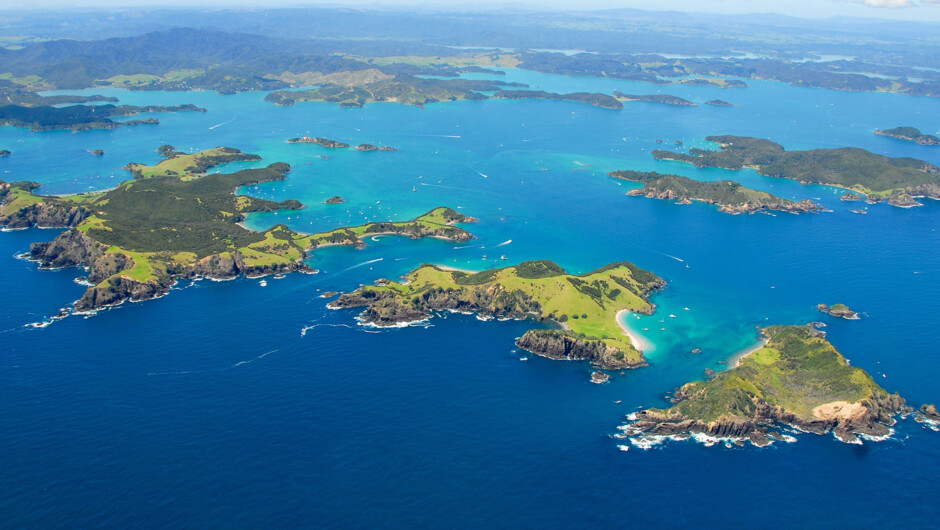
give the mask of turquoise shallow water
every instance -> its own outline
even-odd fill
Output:
[[[872,205],[867,216],[850,213],[834,189],[763,177],[752,171],[705,170],[651,159],[652,149],[700,145],[709,134],[753,135],[772,139],[794,149],[853,145],[894,156],[912,156],[940,164],[940,150],[875,136],[874,129],[908,124],[934,133],[940,101],[887,94],[855,94],[754,82],[746,89],[679,88],[509,70],[506,79],[549,91],[665,92],[701,103],[719,97],[739,106],[684,108],[632,102],[619,112],[575,103],[536,100],[438,103],[423,109],[389,104],[349,110],[315,102],[284,109],[263,102],[263,94],[157,93],[96,90],[131,104],[196,103],[210,112],[158,115],[162,124],[106,131],[37,133],[0,127],[0,146],[14,152],[0,162],[0,179],[40,181],[48,194],[108,188],[128,176],[121,168],[128,161],[157,162],[156,146],[167,142],[183,150],[231,146],[294,166],[288,180],[243,190],[266,199],[299,199],[309,206],[300,212],[253,215],[248,225],[260,229],[281,222],[304,232],[373,220],[410,218],[443,204],[481,219],[468,227],[479,238],[467,245],[384,237],[362,249],[324,248],[309,259],[322,274],[258,281],[200,282],[159,299],[37,329],[25,328],[81,296],[77,270],[43,271],[13,256],[57,231],[31,230],[0,234],[0,454],[0,512],[11,526],[152,525],[199,526],[223,521],[241,526],[311,523],[352,526],[621,524],[811,526],[835,516],[855,526],[924,526],[937,518],[933,480],[940,439],[913,422],[901,423],[894,440],[857,447],[814,436],[760,450],[673,443],[655,450],[620,452],[610,434],[636,406],[663,405],[665,393],[755,343],[755,325],[818,321],[815,303],[843,302],[864,312],[863,321],[828,321],[830,338],[851,361],[915,404],[937,401],[936,325],[940,203],[908,210]],[[348,289],[431,262],[476,269],[546,257],[574,272],[586,272],[613,261],[630,260],[665,277],[670,285],[654,298],[658,313],[629,322],[655,345],[650,367],[619,376],[606,386],[590,385],[585,364],[520,359],[512,343],[530,324],[483,322],[460,316],[435,319],[430,327],[368,333],[354,324],[355,312],[326,310],[318,292]],[[605,177],[614,169],[655,170],[704,179],[729,178],[785,197],[817,199],[833,211],[814,216],[727,216],[706,205],[683,206],[624,195],[630,186]],[[358,153],[284,142],[301,134],[399,147],[399,152]],[[340,206],[320,204],[334,194],[349,200]],[[101,159],[85,152],[99,147],[107,152]]]

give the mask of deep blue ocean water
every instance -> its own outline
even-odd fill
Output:
[[[812,434],[764,449],[708,447],[685,441],[623,452],[610,436],[638,406],[663,406],[667,392],[756,343],[755,326],[822,320],[814,304],[843,302],[864,313],[862,321],[826,320],[830,339],[849,359],[915,405],[940,400],[936,317],[940,288],[940,203],[906,210],[877,204],[860,216],[831,188],[653,160],[652,149],[699,146],[710,133],[767,137],[793,149],[850,146],[940,163],[940,150],[875,136],[873,130],[908,124],[935,133],[940,100],[885,94],[856,94],[749,81],[749,88],[670,87],[508,70],[507,79],[547,90],[674,94],[699,103],[721,97],[735,108],[628,103],[621,112],[553,100],[437,103],[421,109],[388,103],[349,110],[315,102],[284,108],[262,102],[265,94],[163,93],[96,90],[130,104],[196,103],[210,112],[158,115],[161,125],[76,133],[0,128],[0,147],[14,152],[0,162],[0,179],[40,181],[46,194],[105,189],[128,177],[122,166],[130,161],[157,162],[156,146],[167,142],[182,150],[231,146],[294,166],[288,180],[242,190],[262,198],[302,200],[306,210],[253,215],[248,224],[258,229],[282,222],[302,232],[382,219],[407,219],[444,204],[481,219],[468,227],[479,238],[467,245],[381,236],[363,249],[327,247],[309,258],[321,274],[286,278],[186,284],[160,300],[130,304],[86,318],[71,317],[42,329],[30,328],[81,296],[78,270],[43,271],[14,256],[59,232],[39,229],[0,233],[0,515],[6,527],[163,526],[546,526],[653,524],[664,527],[749,525],[767,527],[921,527],[937,524],[936,477],[940,436],[911,421],[900,423],[892,440],[855,446]],[[657,314],[628,322],[654,345],[648,366],[600,386],[589,384],[589,365],[523,357],[512,344],[532,323],[484,322],[460,314],[433,319],[430,326],[374,332],[355,325],[355,311],[329,311],[319,293],[395,277],[425,262],[479,269],[547,257],[574,272],[586,272],[613,261],[629,260],[666,278],[670,285],[654,297]],[[605,176],[614,169],[654,170],[704,179],[729,178],[788,198],[816,198],[832,211],[817,215],[729,216],[703,204],[685,206],[624,195],[630,186]],[[340,151],[284,141],[300,134],[396,146],[398,153]],[[320,204],[334,194],[349,200],[340,206]],[[102,159],[85,150],[105,149]],[[231,164],[223,172],[254,164]]]

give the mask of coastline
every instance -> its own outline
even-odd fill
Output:
[[[643,354],[655,350],[655,346],[652,342],[631,329],[626,324],[624,316],[633,312],[629,310],[625,309],[617,312],[615,318],[615,319],[625,335],[629,337],[631,343],[636,350]]]
[[[766,346],[769,340],[763,336],[756,345],[743,350],[736,353],[729,358],[727,365],[729,369],[737,368],[743,359]]]
[[[477,270],[473,270],[460,268],[451,266],[438,264],[433,265],[437,268],[446,271],[455,271],[462,272],[470,274],[476,274],[482,271]]]

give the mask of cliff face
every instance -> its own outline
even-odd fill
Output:
[[[27,228],[35,226],[41,228],[69,228],[74,227],[90,216],[90,212],[78,206],[67,206],[59,204],[51,204],[43,202],[34,204],[14,212],[7,216],[0,218],[0,225],[12,229]]]
[[[711,422],[705,422],[679,414],[653,410],[647,410],[636,413],[635,420],[629,427],[628,434],[632,436],[652,435],[665,436],[692,434],[704,434],[718,438],[746,438],[759,446],[769,444],[769,437],[775,437],[777,433],[773,429],[775,425],[791,426],[803,431],[818,434],[824,434],[831,431],[840,440],[849,443],[858,442],[858,435],[877,437],[890,435],[890,427],[896,423],[895,417],[905,408],[905,400],[898,395],[889,395],[877,395],[865,401],[850,414],[819,417],[805,417],[797,415],[779,406],[774,406],[754,397],[752,403],[752,414],[746,416],[728,415]],[[678,391],[675,398],[684,399],[682,391]]]
[[[433,311],[473,312],[488,318],[509,319],[522,319],[540,312],[540,303],[520,291],[509,291],[499,286],[482,286],[471,289],[457,290],[431,289],[421,296],[414,298],[400,298],[390,291],[379,291],[365,290],[344,294],[328,306],[332,308],[367,307],[360,317],[361,321],[381,326],[392,326],[406,322],[419,321],[430,317]]]
[[[298,262],[256,266],[247,264],[239,252],[227,252],[206,257],[192,264],[167,263],[166,271],[147,281],[139,281],[121,273],[134,267],[134,261],[121,252],[107,252],[109,247],[97,242],[78,230],[72,229],[61,234],[51,242],[31,244],[30,258],[39,262],[41,268],[56,268],[78,266],[88,268],[87,280],[93,284],[75,304],[75,311],[92,311],[119,304],[127,300],[138,301],[147,300],[166,294],[178,279],[201,277],[217,279],[229,279],[241,275],[251,277],[311,270],[305,263]]]
[[[675,392],[672,408],[666,409],[650,409],[630,416],[631,423],[622,429],[635,441],[652,436],[686,436],[699,434],[728,439],[749,439],[756,445],[766,445],[773,438],[780,438],[779,427],[790,426],[806,432],[820,434],[831,432],[842,441],[856,444],[859,436],[881,437],[889,435],[897,414],[910,412],[903,398],[885,391],[864,371],[851,365],[826,339],[822,332],[809,326],[774,326],[765,330],[766,345],[741,359],[738,366],[715,375],[708,380],[687,383]]]
[[[72,229],[61,234],[51,242],[33,243],[30,248],[30,258],[39,262],[42,268],[57,268],[77,266],[91,266],[95,260],[104,254],[108,247],[90,238],[80,231]]]
[[[633,369],[649,365],[644,361],[635,361],[627,358],[621,350],[608,345],[601,340],[581,338],[559,330],[530,330],[516,341],[516,345],[532,353],[555,360],[573,360],[580,361],[587,360],[599,368],[612,370],[625,369]]]

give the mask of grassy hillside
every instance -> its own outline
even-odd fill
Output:
[[[528,316],[553,320],[561,324],[569,336],[586,341],[602,342],[605,347],[609,347],[615,360],[627,365],[643,362],[642,354],[635,349],[616,320],[618,311],[625,310],[649,313],[653,309],[646,295],[652,290],[664,284],[656,275],[625,262],[615,263],[583,275],[571,275],[551,261],[531,261],[514,266],[484,271],[475,274],[425,265],[408,274],[404,281],[364,287],[337,300],[337,307],[368,306],[365,319],[383,326],[430,316],[432,310],[448,309],[477,312],[483,315],[504,318],[524,318]]]
[[[763,210],[780,210],[796,212],[811,212],[818,211],[819,207],[810,201],[795,202],[761,191],[745,187],[736,182],[727,180],[708,182],[700,181],[677,175],[661,174],[654,172],[617,171],[609,174],[615,178],[644,184],[642,188],[631,190],[628,194],[653,198],[675,200],[681,203],[696,201],[719,205],[722,211],[728,213],[750,213]]]

